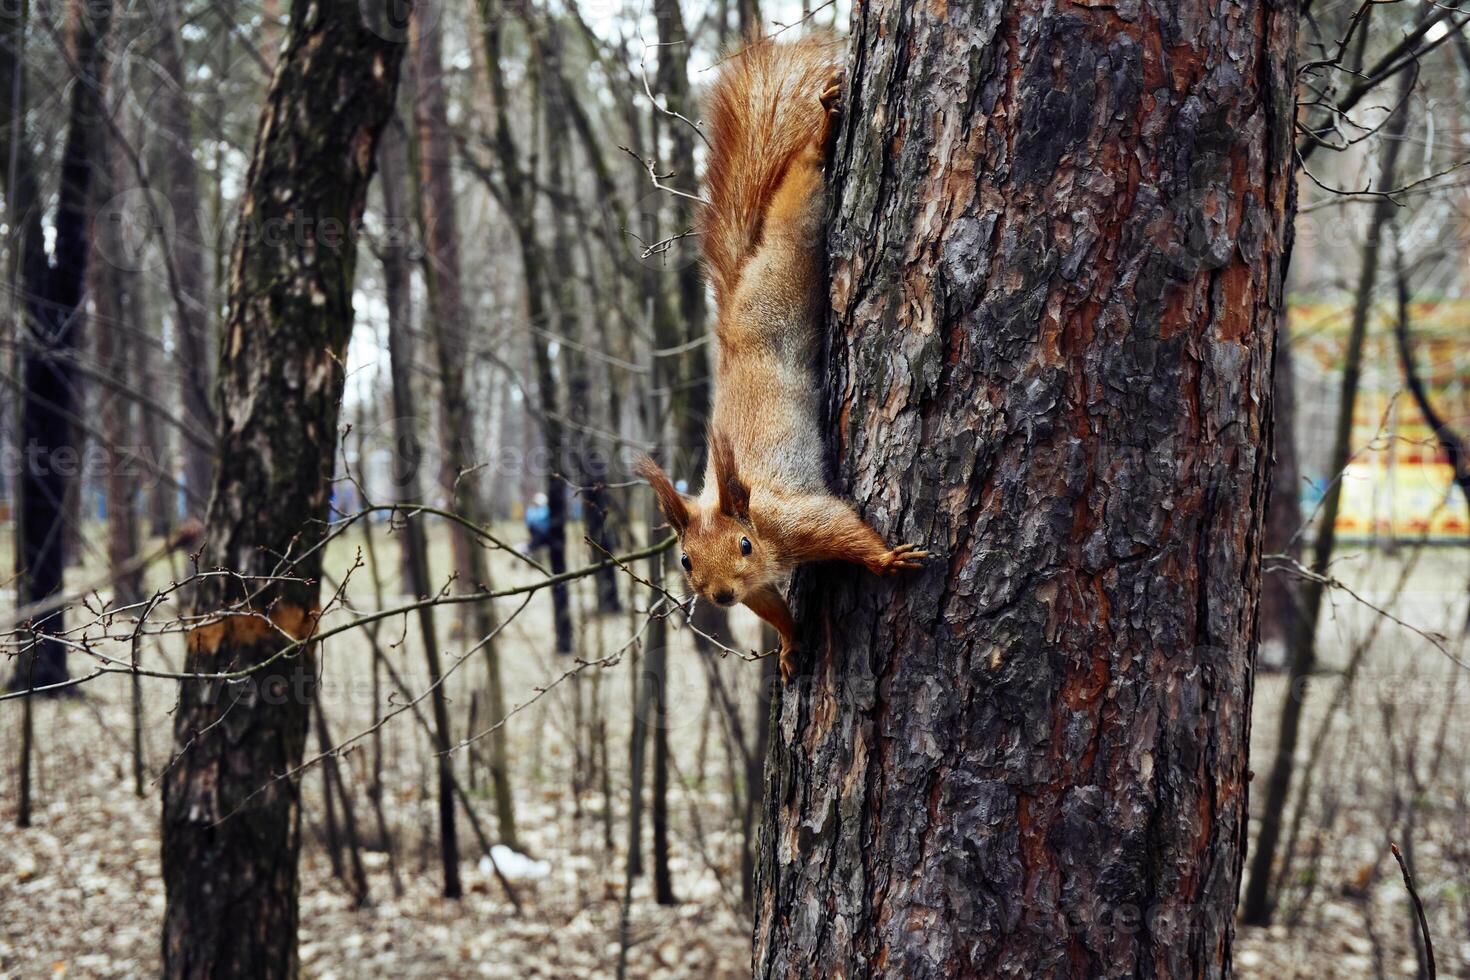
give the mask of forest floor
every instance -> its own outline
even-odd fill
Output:
[[[465,898],[441,899],[430,758],[423,733],[408,713],[396,716],[342,761],[364,849],[371,903],[357,909],[324,844],[321,766],[305,776],[300,949],[304,977],[602,977],[616,974],[623,907],[630,661],[558,682],[570,662],[549,652],[550,600],[541,593],[509,624],[499,641],[509,703],[519,704],[550,688],[507,726],[521,850],[539,862],[505,860],[523,909],[518,915],[487,867],[466,821],[459,823]],[[1327,668],[1339,668],[1367,641],[1363,667],[1337,722],[1325,738],[1276,926],[1237,929],[1236,973],[1247,978],[1414,976],[1418,971],[1406,893],[1386,843],[1391,837],[1409,849],[1435,941],[1441,977],[1470,977],[1470,684],[1428,640],[1376,617],[1340,593],[1324,622],[1321,646]],[[153,681],[144,686],[145,796],[135,796],[131,769],[129,685],[123,678],[102,678],[75,698],[38,702],[35,826],[9,832],[0,856],[0,977],[132,977],[157,973],[164,896],[159,871],[157,775],[171,747],[173,682]],[[629,907],[628,977],[737,977],[749,974],[749,918],[741,903],[740,756],[707,698],[708,682],[684,630],[671,642],[671,867],[678,904],[660,907],[652,899],[650,874],[637,879]],[[1460,639],[1470,552],[1426,549],[1417,556],[1359,550],[1335,571],[1366,598],[1417,626]],[[328,641],[321,657],[321,695],[337,742],[368,728],[378,715],[370,685],[373,657],[365,638],[351,633]],[[467,657],[448,683],[457,734],[483,728],[483,656]],[[1260,788],[1273,747],[1284,682],[1268,674],[1257,683],[1252,762]],[[631,617],[582,615],[591,590],[580,589],[577,639],[589,657],[613,653],[639,630]],[[0,817],[9,828],[14,816],[19,709],[0,705]],[[415,634],[395,622],[380,633],[380,643],[418,691],[425,675]],[[484,828],[495,837],[495,811],[482,756],[464,750],[456,756]],[[717,666],[753,729],[758,666],[730,656]],[[401,602],[396,544],[381,528],[374,536],[387,605]],[[385,816],[400,895],[365,792],[380,756]],[[1330,675],[1310,689],[1303,757],[1339,681]],[[533,578],[514,557],[497,553],[492,566],[497,586]],[[348,594],[362,610],[378,607],[367,568],[354,571]],[[181,642],[175,636],[143,655],[152,666],[179,666]],[[329,565],[340,578],[363,541],[354,535],[334,548]],[[605,721],[608,785],[586,756],[604,751],[593,722]],[[757,645],[757,624],[742,613],[735,627],[742,650]]]

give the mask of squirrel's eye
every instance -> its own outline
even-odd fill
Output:
[[[748,537],[742,537],[740,541],[740,548],[742,555],[749,556],[752,552],[752,545]]]
[[[686,552],[681,555],[681,563],[686,572],[692,571],[692,564]]]

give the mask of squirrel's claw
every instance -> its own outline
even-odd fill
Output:
[[[878,574],[889,575],[904,571],[919,570],[923,565],[923,560],[929,557],[930,553],[913,544],[902,544],[892,549],[883,556]]]
[[[841,111],[842,94],[846,71],[840,68],[836,68],[818,97],[823,110],[822,123],[817,136],[816,145],[821,152],[825,153],[831,141],[834,121]]]
[[[833,72],[826,85],[820,94],[819,99],[823,107],[829,114],[837,112],[840,108],[842,90],[845,79],[845,69],[837,68]]]
[[[790,684],[795,676],[797,667],[796,660],[800,647],[796,645],[788,645],[783,643],[778,652],[780,672],[783,684]]]

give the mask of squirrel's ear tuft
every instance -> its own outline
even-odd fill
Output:
[[[732,447],[728,438],[723,432],[711,429],[709,437],[709,447],[716,477],[720,511],[727,516],[742,519],[748,518],[750,499],[749,487],[741,480]]]
[[[660,511],[677,534],[683,535],[689,524],[689,512],[687,503],[683,495],[679,493],[664,470],[647,455],[640,458],[635,465],[635,471],[649,482],[656,495]]]

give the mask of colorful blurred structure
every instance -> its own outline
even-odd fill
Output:
[[[1344,538],[1470,543],[1470,516],[1465,499],[1453,481],[1452,467],[1405,385],[1394,333],[1395,304],[1381,301],[1373,311],[1364,353],[1364,372],[1356,406],[1351,444],[1356,454],[1343,475],[1343,498],[1337,524],[1338,534]],[[1333,474],[1328,473],[1333,428],[1351,315],[1350,303],[1299,303],[1290,307],[1298,409],[1296,438],[1303,476],[1302,499],[1304,513],[1311,514]],[[1470,299],[1418,300],[1409,307],[1415,361],[1435,410],[1461,435],[1470,439]]]

